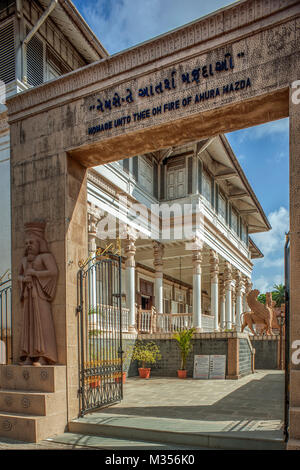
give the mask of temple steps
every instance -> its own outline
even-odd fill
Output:
[[[37,442],[55,434],[64,432],[67,420],[66,385],[66,370],[65,366],[45,366],[41,367],[13,365],[0,365],[0,437],[4,437],[27,442]]]
[[[261,433],[253,431],[249,432],[229,431],[219,432],[214,422],[207,422],[204,427],[199,421],[179,419],[161,418],[142,416],[125,415],[99,412],[86,415],[82,418],[75,419],[69,423],[68,430],[69,433],[88,436],[97,436],[103,438],[120,439],[123,441],[135,441],[152,442],[159,446],[163,444],[170,446],[183,446],[191,449],[195,448],[216,449],[249,450],[272,450],[285,449],[285,444],[280,431],[268,432]]]

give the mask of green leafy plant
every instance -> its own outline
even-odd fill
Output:
[[[141,363],[143,369],[146,364],[155,364],[161,357],[160,350],[156,343],[152,341],[148,342],[137,340],[133,349],[132,356],[132,360],[136,360]]]
[[[272,287],[275,289],[272,293],[272,298],[276,303],[276,307],[280,307],[281,305],[281,304],[285,303],[285,289],[284,285],[281,284],[277,285],[276,284]]]
[[[191,341],[194,333],[195,332],[195,328],[190,328],[192,329],[188,329],[177,332],[173,335],[173,338],[176,339],[178,347],[179,347],[181,355],[181,365],[180,369],[185,371],[187,358],[192,349],[192,345]]]

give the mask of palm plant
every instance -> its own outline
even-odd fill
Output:
[[[273,286],[274,290],[272,293],[272,297],[275,302],[276,300],[276,307],[280,307],[285,301],[285,288],[283,284],[280,284],[276,285],[276,284]]]
[[[191,344],[192,337],[195,331],[195,327],[190,329],[184,330],[177,332],[173,335],[173,338],[177,340],[181,355],[181,365],[180,369],[185,371],[187,358],[192,349],[192,342]]]

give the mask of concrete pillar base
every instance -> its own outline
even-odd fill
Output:
[[[199,327],[195,327],[195,333],[202,333],[203,332],[203,328]]]
[[[137,331],[135,327],[135,326],[130,325],[128,328],[128,332],[131,333],[137,333]]]
[[[28,442],[37,442],[58,433],[63,433],[66,429],[68,420],[67,415],[66,376],[66,366],[45,366],[39,367],[31,366],[9,365],[0,365],[0,436],[12,439],[20,440]]]

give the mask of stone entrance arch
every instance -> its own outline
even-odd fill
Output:
[[[24,223],[39,219],[47,220],[47,239],[58,264],[59,274],[56,296],[52,306],[57,335],[59,363],[66,365],[67,374],[68,420],[78,416],[78,364],[76,307],[77,303],[77,262],[85,257],[87,248],[86,211],[86,169],[93,166],[151,151],[255,125],[289,116],[290,120],[290,219],[291,249],[291,344],[300,338],[300,242],[299,238],[300,226],[300,109],[294,82],[300,77],[300,8],[298,0],[244,0],[176,30],[24,93],[15,96],[8,101],[9,121],[11,129],[12,278],[15,293],[17,289],[18,268],[23,252]],[[290,440],[300,439],[299,389],[300,385],[300,365],[291,364]],[[19,298],[13,297],[14,345],[14,362],[18,361],[18,346],[21,315]]]

